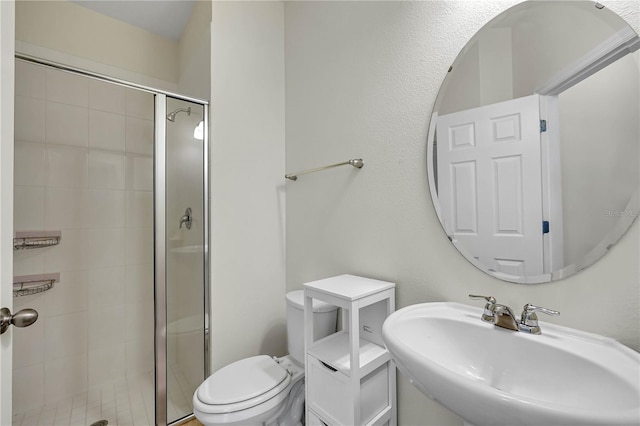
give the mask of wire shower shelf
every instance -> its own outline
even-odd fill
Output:
[[[42,248],[53,246],[59,244],[61,239],[61,231],[29,231],[23,232],[16,232],[13,242],[15,250]]]
[[[59,273],[51,273],[49,274],[28,275],[22,276],[15,276],[13,282],[13,293],[14,297],[30,295],[41,293],[49,290],[54,287],[54,284],[59,281],[60,275]]]

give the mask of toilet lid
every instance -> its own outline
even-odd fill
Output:
[[[265,355],[261,355],[240,360],[224,367],[213,374],[198,388],[197,395],[198,399],[205,404],[212,406],[218,406],[219,410],[211,407],[214,411],[225,412],[230,412],[248,408],[259,404],[275,396],[289,385],[291,378],[287,371],[270,357]]]

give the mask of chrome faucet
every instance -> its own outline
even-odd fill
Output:
[[[519,331],[519,327],[515,315],[510,307],[500,304],[493,304],[493,311],[494,315],[493,320],[493,324],[500,327],[516,331]]]
[[[557,311],[528,304],[525,305],[519,321],[517,319],[512,309],[505,305],[496,303],[496,299],[491,296],[470,295],[468,296],[473,299],[483,299],[487,301],[481,318],[483,321],[491,323],[499,327],[515,331],[521,331],[533,334],[541,334],[541,330],[538,323],[536,312],[542,312],[549,315],[557,316],[561,313]]]

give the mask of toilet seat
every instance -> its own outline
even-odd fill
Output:
[[[200,403],[198,407],[200,411],[211,414],[222,414],[235,412],[248,409],[271,399],[282,393],[286,398],[284,390],[288,388],[291,381],[291,374],[271,357],[265,355],[261,355],[240,360],[226,366],[211,375],[198,389],[195,395]]]

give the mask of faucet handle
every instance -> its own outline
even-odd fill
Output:
[[[537,306],[531,304],[527,304],[523,306],[523,311],[521,317],[520,329],[523,331],[528,332],[532,334],[541,334],[541,330],[538,324],[538,318],[536,312],[540,312],[544,313],[548,315],[556,316],[560,315],[560,312],[546,308]]]
[[[546,308],[537,306],[530,304],[525,304],[523,310],[523,316],[526,312],[528,314],[535,315],[535,312],[540,312],[553,316],[559,316],[560,312]]]
[[[472,299],[483,299],[487,301],[485,305],[483,314],[481,318],[483,321],[493,323],[494,321],[494,312],[492,308],[496,303],[496,299],[492,296],[488,296],[476,295],[469,294],[468,296]]]
[[[494,304],[496,303],[496,299],[492,296],[486,296],[469,294],[468,296],[472,299],[483,299],[490,303],[490,304]]]

